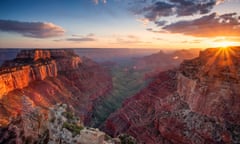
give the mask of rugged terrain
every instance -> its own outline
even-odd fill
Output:
[[[112,88],[111,77],[107,71],[96,63],[85,57],[80,58],[71,50],[55,50],[23,50],[18,54],[14,60],[3,63],[0,72],[0,118],[1,116],[0,124],[4,125],[8,123],[10,117],[16,117],[23,109],[22,105],[23,101],[27,100],[34,106],[39,106],[46,109],[51,106],[59,102],[68,104],[74,107],[74,111],[80,116],[83,121],[87,123],[89,120],[94,103],[98,100],[100,96],[104,94]],[[28,99],[22,99],[25,95]]]
[[[16,119],[12,120],[8,126],[0,129],[0,143],[9,144],[17,143],[18,144],[36,144],[34,143],[41,144],[55,144],[59,143],[64,144],[116,144],[127,143],[136,144],[136,140],[132,137],[127,135],[120,135],[116,138],[112,138],[103,132],[97,129],[85,127],[82,122],[74,113],[71,107],[65,104],[58,104],[53,106],[49,108],[47,117],[41,112],[42,108],[38,107],[31,107],[31,103],[24,103],[25,111],[19,115]]]
[[[199,57],[191,60],[187,60],[182,63],[179,69],[172,70],[159,73],[157,77],[150,83],[148,87],[129,99],[125,100],[121,109],[114,113],[107,119],[103,128],[104,131],[113,136],[123,133],[128,133],[137,139],[139,143],[156,144],[174,143],[178,144],[183,143],[195,144],[210,143],[240,143],[240,106],[239,108],[240,98],[239,90],[240,84],[240,47],[234,47],[226,49],[208,49],[200,53]]]
[[[153,80],[158,74],[160,71],[164,71],[175,68],[179,67],[180,63],[185,59],[191,59],[197,57],[199,53],[200,49],[189,49],[185,50],[179,50],[172,52],[167,53],[162,51],[147,56],[135,58],[131,58],[133,59],[127,63],[122,64],[116,63],[103,63],[101,64],[112,70],[111,71],[113,87],[112,90],[99,101],[94,108],[92,117],[91,126],[98,127],[107,119],[109,115],[121,107],[123,101],[139,92],[142,89],[147,86],[149,82]]]

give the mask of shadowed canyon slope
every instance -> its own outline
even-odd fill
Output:
[[[102,123],[106,120],[109,115],[121,107],[123,101],[139,92],[140,90],[147,86],[149,82],[150,82],[157,76],[160,71],[164,71],[175,68],[179,67],[179,66],[183,59],[189,59],[197,57],[199,53],[200,49],[190,49],[186,50],[179,50],[172,52],[165,52],[161,51],[153,54],[141,57],[135,57],[131,59],[128,63],[119,63],[121,64],[115,63],[101,63],[110,69],[111,69],[112,80],[113,86],[112,90],[99,101],[94,108],[92,117],[91,126],[97,127],[101,127]],[[128,58],[129,59],[132,57]]]
[[[22,112],[22,104],[24,101],[28,101],[34,105],[46,108],[54,104],[63,102],[73,106],[75,111],[81,118],[83,120],[87,121],[93,108],[93,104],[97,101],[99,97],[111,89],[112,85],[110,76],[107,71],[96,63],[89,59],[84,57],[81,58],[75,54],[72,50],[50,50],[23,50],[18,54],[14,60],[5,62],[2,66],[0,72],[0,110],[1,124],[6,124],[11,116],[15,116]],[[22,98],[26,96],[27,98]]]
[[[178,144],[183,143],[193,144],[212,143],[234,143],[236,144],[240,142],[240,106],[239,108],[240,98],[239,90],[240,84],[240,47],[234,47],[226,49],[208,49],[200,53],[199,57],[191,60],[187,60],[182,63],[179,69],[159,73],[158,75],[149,86],[144,89],[133,97],[127,99],[119,110],[111,115],[106,121],[103,128],[104,131],[114,136],[123,133],[127,133],[135,137],[141,143],[154,144],[159,143],[163,144],[168,143],[174,143]]]

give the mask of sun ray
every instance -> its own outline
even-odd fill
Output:
[[[208,73],[209,75],[210,76],[219,75],[219,71],[217,70],[220,70],[224,76],[227,76],[227,78],[232,77],[236,77],[237,75],[236,67],[235,66],[234,61],[234,57],[236,57],[236,54],[234,48],[228,47],[220,47],[219,49],[218,47],[214,55],[208,59],[205,69],[204,68],[205,73]],[[208,72],[211,71],[210,73]]]

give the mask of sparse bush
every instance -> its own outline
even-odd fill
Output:
[[[119,139],[121,140],[121,144],[137,144],[137,143],[136,139],[131,136],[130,136],[126,134],[121,134],[123,135],[119,135]]]
[[[74,119],[74,114],[70,112],[64,112],[63,114],[67,119],[72,120]]]
[[[75,137],[77,134],[80,134],[80,132],[84,127],[78,125],[65,122],[63,124],[63,128],[65,128],[72,132]]]

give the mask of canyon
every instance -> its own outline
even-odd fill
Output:
[[[39,106],[47,111],[47,108],[55,104],[64,102],[74,107],[74,112],[85,122],[89,121],[94,104],[98,99],[101,96],[110,90],[112,86],[111,77],[106,69],[103,68],[95,62],[85,57],[80,57],[75,54],[73,50],[55,49],[44,50],[38,49],[36,50],[23,50],[19,52],[14,60],[7,61],[3,63],[0,72],[0,116],[1,118],[0,123],[2,126],[8,124],[10,118],[16,117],[24,110],[22,104],[25,101],[31,102],[33,106]]]
[[[123,133],[131,135],[137,139],[139,143],[156,144],[168,144],[170,143],[182,144],[222,143],[231,143],[236,144],[240,142],[240,109],[239,104],[240,96],[238,88],[240,87],[240,71],[239,67],[240,55],[240,47],[229,47],[231,48],[208,49],[200,53],[199,57],[189,60],[183,61],[178,69],[176,69],[160,72],[148,86],[135,95],[125,100],[121,108],[110,116],[101,127],[103,131],[113,136]]]
[[[160,52],[147,56],[135,58],[119,62],[123,55],[114,59],[118,62],[105,61],[97,63],[84,56],[79,57],[73,49],[22,50],[16,54],[15,59],[5,61],[0,70],[0,123],[3,128],[0,131],[0,135],[4,135],[0,142],[13,141],[48,143],[56,143],[60,141],[64,143],[98,143],[98,139],[103,143],[119,143],[122,139],[136,143],[159,144],[178,144],[227,143],[236,144],[240,142],[240,94],[238,90],[240,86],[240,47],[231,47],[229,48],[212,48],[204,50],[199,53],[199,49],[187,50],[181,50],[170,53]],[[29,116],[40,116],[42,127],[38,127],[39,121],[29,121]],[[84,127],[83,125],[91,127],[100,128],[100,130]],[[103,57],[90,54],[96,59]],[[33,127],[29,128],[27,123],[32,123]],[[37,128],[40,135],[34,134]],[[93,132],[97,137],[88,135]],[[93,141],[88,141],[91,136]],[[31,114],[33,109],[35,113]]]
[[[178,68],[183,59],[191,59],[197,57],[199,53],[200,49],[184,49],[182,50],[178,50],[171,52],[165,52],[161,50],[159,52],[144,56],[140,57],[136,57],[138,53],[134,55],[134,57],[127,57],[128,53],[125,57],[127,59],[128,63],[123,62],[115,63],[113,62],[117,59],[121,59],[123,55],[122,53],[119,57],[115,55],[116,57],[112,63],[108,61],[100,64],[104,66],[109,69],[110,69],[112,78],[112,82],[113,86],[111,91],[99,99],[101,100],[96,103],[94,108],[91,121],[89,126],[96,127],[101,127],[102,123],[109,117],[111,113],[115,112],[116,110],[120,108],[124,100],[138,93],[142,89],[146,87],[151,81],[155,79],[159,72],[164,71],[171,69]],[[109,53],[113,52],[112,49]],[[134,51],[132,49],[132,54]],[[139,50],[140,52],[143,50]]]

